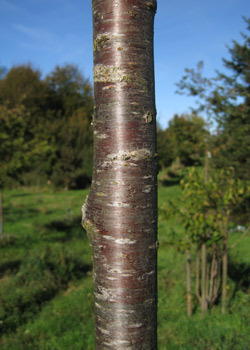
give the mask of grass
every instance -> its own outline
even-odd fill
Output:
[[[88,191],[55,192],[44,188],[38,197],[33,189],[4,191],[4,237],[0,241],[0,350],[93,350],[94,343],[93,290],[91,272],[91,259],[89,243],[85,233],[80,224],[80,209]],[[193,295],[193,315],[189,320],[186,315],[185,255],[169,243],[173,229],[180,234],[184,234],[181,224],[174,218],[167,221],[159,217],[159,234],[158,277],[159,291],[158,314],[159,350],[250,350],[250,258],[249,254],[250,238],[247,234],[230,253],[228,291],[229,296],[226,315],[222,315],[220,305],[209,311],[203,320],[201,316],[199,307]],[[159,204],[163,205],[170,199],[180,204],[181,191],[178,185],[170,183],[168,187],[159,187]],[[236,242],[240,233],[231,233],[231,243]]]

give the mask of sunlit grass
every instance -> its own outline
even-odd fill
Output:
[[[91,273],[91,252],[87,236],[80,224],[80,209],[88,191],[67,191],[56,192],[50,189],[44,189],[38,194],[32,189],[4,191],[4,235],[9,238],[0,247],[0,328],[2,332],[0,343],[1,350],[90,350],[94,349],[93,287]],[[246,235],[229,255],[235,269],[231,271],[231,278],[228,283],[228,315],[222,315],[220,304],[207,313],[206,317],[202,320],[198,303],[193,294],[193,316],[188,320],[186,313],[185,252],[181,252],[171,243],[173,230],[179,235],[185,234],[181,223],[175,218],[166,220],[159,216],[158,286],[159,290],[158,313],[159,350],[217,350],[221,349],[244,350],[250,349],[250,329],[249,256],[250,238]],[[168,199],[180,204],[181,191],[178,185],[159,188],[159,206],[166,206]],[[236,280],[238,269],[245,269],[245,274]],[[239,234],[232,234],[231,244],[239,239]]]

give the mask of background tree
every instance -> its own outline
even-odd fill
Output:
[[[163,129],[159,127],[157,131],[157,143],[158,161],[159,167],[163,172],[164,168],[170,166],[174,159],[173,155],[174,149],[173,151],[173,146],[170,140],[168,129],[169,128]]]
[[[96,349],[157,349],[156,315],[157,305],[157,273],[156,269],[157,245],[157,188],[156,135],[156,118],[154,88],[153,43],[153,27],[156,1],[149,2],[136,0],[115,2],[107,0],[93,0],[94,50],[94,84],[95,98],[94,121],[94,168],[91,190],[87,201],[83,206],[83,224],[90,238],[93,255],[94,277]]]
[[[86,105],[92,107],[92,89],[88,79],[85,79],[77,66],[72,64],[67,64],[63,66],[56,66],[54,70],[47,76],[45,80],[48,87],[49,92],[51,101],[57,111],[60,111],[60,115],[66,118],[70,117],[77,109],[85,107],[86,109]]]
[[[170,121],[168,126],[165,130],[159,129],[157,133],[157,142],[159,158],[159,164],[161,168],[169,166],[175,161],[178,160],[185,166],[201,165],[204,160],[206,138],[209,136],[204,119],[195,114],[185,114],[180,116],[176,114]]]
[[[179,220],[183,223],[185,230],[185,236],[176,240],[176,244],[186,250],[187,256],[187,291],[188,315],[190,315],[191,303],[191,251],[194,251],[196,264],[196,283],[195,290],[197,298],[200,302],[202,315],[204,316],[208,308],[212,308],[219,299],[220,294],[222,297],[222,312],[225,313],[226,309],[227,286],[228,264],[228,233],[229,221],[234,210],[243,202],[250,192],[250,187],[246,185],[243,181],[236,177],[233,170],[224,170],[210,169],[210,174],[208,179],[204,182],[204,174],[198,168],[189,168],[181,182],[183,192],[182,199],[184,206],[181,208],[177,208],[170,202],[167,208],[162,208],[161,212],[168,218],[171,215],[178,213]],[[239,224],[235,221],[235,225]]]
[[[31,64],[26,65],[21,65],[12,67],[7,73],[4,78],[5,79],[0,80],[0,104],[5,105],[9,108],[14,108],[20,105],[26,107],[32,117],[30,121],[31,125],[30,126],[32,130],[34,124],[38,122],[36,116],[40,116],[45,110],[45,105],[46,87],[44,83],[41,79],[41,72],[33,68]]]
[[[25,136],[29,127],[29,113],[25,107],[21,106],[11,109],[0,105],[0,145],[1,143],[0,152],[0,193],[1,191],[0,202],[2,202],[2,192],[4,188],[14,182],[19,182],[22,173],[33,165],[38,155],[43,158],[50,152],[50,148],[46,141],[44,141],[37,139],[32,139],[28,141]],[[0,229],[1,227],[0,235],[2,232],[3,222],[1,210],[0,211]],[[2,207],[2,203],[0,205],[0,210]]]
[[[67,64],[61,67],[57,66],[45,79],[41,79],[41,72],[33,68],[31,64],[12,67],[0,80],[0,105],[7,114],[14,114],[9,118],[16,118],[15,110],[25,109],[26,113],[21,113],[22,124],[25,128],[20,128],[24,144],[33,145],[34,153],[28,167],[26,163],[18,170],[18,177],[14,177],[13,168],[10,164],[8,173],[9,185],[14,182],[29,185],[38,185],[41,181],[51,180],[56,186],[77,187],[83,187],[90,184],[92,168],[92,134],[90,130],[91,115],[93,108],[92,88],[88,80],[84,78],[77,66]],[[16,144],[14,133],[10,132],[8,139],[10,143]],[[1,124],[0,132],[5,133],[5,124]]]
[[[189,115],[180,115],[182,116],[175,115],[171,121],[170,119],[168,130],[170,141],[174,150],[174,157],[177,158],[178,157],[183,165],[188,166],[196,165],[200,165],[204,156],[205,148],[205,139],[208,134],[204,120],[200,117],[195,114]]]
[[[250,161],[249,157],[250,151],[250,140],[249,136],[250,128],[250,48],[250,38],[248,34],[242,34],[243,42],[239,43],[233,40],[233,46],[229,49],[230,59],[223,59],[223,61],[228,73],[223,73],[217,72],[217,77],[209,79],[202,75],[203,62],[198,63],[197,69],[186,69],[186,74],[177,85],[179,89],[179,93],[186,93],[198,97],[199,110],[204,111],[216,121],[217,125],[217,133],[214,137],[213,161],[219,168],[224,168],[228,166],[233,167],[237,175],[243,179],[248,179],[250,171]],[[248,32],[250,29],[250,19],[245,19]]]
[[[54,127],[51,131],[51,142],[55,144],[55,159],[52,165],[52,172],[51,177],[53,182],[60,186],[73,187],[83,187],[90,183],[92,172],[92,133],[90,129],[90,125],[92,116],[93,105],[92,90],[89,81],[85,79],[77,67],[73,65],[66,65],[62,67],[57,66],[51,74],[46,77],[46,82],[48,86],[50,102],[52,106],[52,113],[56,113]]]

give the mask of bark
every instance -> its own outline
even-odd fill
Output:
[[[205,149],[205,163],[204,167],[205,179],[205,184],[208,183],[209,177],[209,150],[208,143],[206,140]]]
[[[208,299],[209,307],[211,308],[213,306],[213,302],[215,295],[214,296],[215,291],[215,287],[214,285],[216,273],[216,251],[217,250],[213,249],[213,253],[211,265],[210,276],[210,281],[209,290]]]
[[[222,313],[225,314],[226,312],[226,308],[227,290],[227,283],[228,257],[228,251],[227,232],[227,228],[225,224],[224,233],[223,251],[222,266]]]
[[[0,236],[2,236],[3,232],[3,221],[2,206],[2,192],[0,189]]]
[[[221,258],[218,258],[217,256],[216,269],[215,280],[214,285],[214,289],[213,306],[218,297],[219,291],[221,284]]]
[[[210,269],[210,265],[208,260],[207,259],[206,272],[206,304],[208,309],[208,305],[209,301],[208,302],[209,296],[209,285]]]
[[[207,292],[207,278],[206,280],[207,274],[207,268],[206,270],[207,262],[207,258],[206,245],[207,244],[203,243],[201,248],[202,252],[201,261],[202,259],[201,278],[202,279],[201,286],[201,305],[202,315],[204,318],[207,308],[207,298],[206,300]]]
[[[196,294],[197,298],[201,304],[200,286],[199,283],[200,285],[200,248],[198,248],[196,258]]]
[[[191,259],[190,248],[189,250],[188,248],[186,257],[187,273],[187,316],[190,317],[192,312],[191,295]]]
[[[82,208],[83,224],[89,236],[92,248],[95,304],[95,334],[96,350],[116,349],[157,350],[156,324],[157,320],[157,178],[156,143],[156,116],[154,90],[153,35],[153,24],[157,1],[131,0],[114,1],[104,0],[92,0],[93,9],[94,87],[94,166],[92,183],[89,196]]]
[[[206,243],[202,243],[201,250],[201,264],[202,262],[201,271],[201,307],[202,315],[204,318],[207,308],[207,304],[208,286],[207,265],[207,254]],[[204,180],[206,186],[209,180],[209,165],[208,148],[208,144],[206,141],[205,152],[205,168],[204,170],[205,176]]]

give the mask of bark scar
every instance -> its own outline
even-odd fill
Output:
[[[86,214],[87,210],[87,206],[88,196],[86,196],[85,200],[81,208],[82,216],[81,225],[82,223],[83,228],[85,228]]]
[[[97,231],[98,231],[94,225],[89,219],[87,216],[88,210],[88,196],[86,196],[86,198],[82,206],[81,210],[82,214],[82,218],[81,223],[82,227],[86,230],[86,232],[92,246],[92,244],[95,239]]]
[[[153,119],[152,114],[149,110],[143,117],[145,121],[147,124],[151,123]]]

